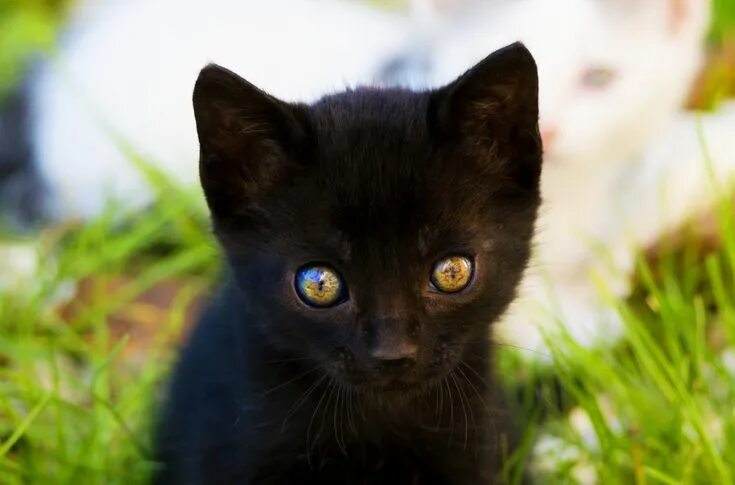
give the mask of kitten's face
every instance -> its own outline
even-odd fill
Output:
[[[212,66],[202,71],[193,97],[201,146],[200,172],[216,230],[257,321],[253,322],[276,347],[315,362],[343,384],[360,388],[401,389],[426,385],[457,366],[467,346],[487,338],[486,326],[500,315],[512,299],[527,260],[539,198],[540,150],[537,122],[537,86],[534,61],[523,47],[515,44],[491,56],[454,83],[442,89],[423,93],[363,89],[327,97],[311,106],[288,105],[270,97],[224,69]]]

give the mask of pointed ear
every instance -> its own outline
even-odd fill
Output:
[[[445,140],[456,143],[465,148],[479,149],[478,154],[503,160],[506,172],[523,188],[537,189],[540,174],[542,154],[538,125],[538,76],[535,62],[529,51],[520,43],[514,43],[491,54],[452,83],[435,92],[430,113],[430,123]],[[490,162],[482,159],[481,163]]]
[[[234,216],[245,212],[257,196],[290,170],[298,167],[299,148],[305,142],[306,136],[302,107],[285,103],[269,95],[227,69],[211,63],[200,72],[193,92],[193,103],[200,148],[200,180],[209,206],[214,216],[225,217]]]

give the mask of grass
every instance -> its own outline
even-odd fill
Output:
[[[137,160],[159,193],[158,202],[145,212],[126,212],[115,206],[93,222],[50,228],[37,239],[12,241],[14,264],[29,267],[23,277],[11,280],[0,273],[0,483],[145,483],[155,464],[150,461],[150,428],[175,347],[190,322],[191,311],[219,275],[219,261],[198,194],[178,187]],[[551,366],[536,366],[524,358],[521,350],[504,349],[499,364],[509,386],[521,382],[520,392],[511,392],[524,419],[526,443],[506,473],[510,481],[517,480],[519,464],[531,460],[537,464],[544,483],[577,483],[593,475],[602,483],[670,484],[733,483],[735,476],[735,318],[735,222],[730,199],[724,195],[716,216],[720,243],[715,250],[704,250],[697,236],[663,254],[655,262],[641,257],[636,274],[636,290],[628,301],[611,301],[629,329],[626,338],[613,348],[584,349],[565,336],[550,342]],[[58,2],[0,0],[0,87],[18,79],[23,58],[51,43]],[[717,0],[714,35],[725,38],[733,3]],[[2,27],[11,23],[8,11],[24,19],[12,35]],[[541,443],[532,457],[530,451],[533,440]]]
[[[643,293],[649,307],[645,311],[637,310],[631,302],[614,303],[626,323],[627,336],[618,346],[590,350],[579,346],[568,337],[552,343],[553,371],[576,406],[570,413],[559,416],[545,426],[552,439],[546,438],[551,455],[543,457],[556,483],[593,473],[603,483],[732,483],[735,466],[735,420],[731,404],[735,395],[735,372],[733,348],[735,304],[732,295],[732,252],[708,255],[704,265],[707,290],[686,284],[699,276],[700,265],[663,269],[656,279],[647,264],[642,262],[639,269],[644,281]],[[560,467],[558,456],[564,456],[565,466]]]
[[[148,461],[151,404],[160,393],[163,378],[192,300],[209,286],[218,269],[217,254],[206,227],[203,210],[192,194],[168,185],[166,197],[144,214],[122,214],[115,208],[89,224],[52,229],[30,250],[38,253],[38,269],[0,294],[0,483],[143,483],[152,466]],[[147,309],[138,299],[147,292],[167,282],[176,281],[176,290],[166,310],[153,314],[155,328],[144,338],[135,338],[119,328],[121,311],[133,312]],[[144,350],[145,358],[133,358],[136,345]],[[146,319],[133,318],[141,326]],[[87,288],[81,295],[74,288]]]
[[[633,295],[627,300],[608,298],[609,305],[617,310],[625,325],[626,335],[617,345],[591,349],[580,346],[567,335],[549,341],[551,368],[534,369],[507,350],[502,361],[504,374],[525,382],[527,387],[535,391],[533,398],[519,401],[519,408],[524,409],[528,436],[537,437],[541,434],[535,456],[530,457],[544,483],[590,483],[590,477],[596,477],[597,483],[674,484],[735,483],[735,413],[732,406],[735,398],[735,220],[731,187],[712,180],[713,188],[720,196],[720,202],[713,209],[718,243],[715,249],[710,242],[703,240],[696,226],[684,228],[685,237],[675,244],[660,243],[656,259],[640,256],[634,278],[636,283]],[[551,412],[539,420],[539,408],[551,407]],[[563,389],[565,402],[558,406],[559,388]]]
[[[150,461],[151,423],[176,343],[185,327],[191,303],[206,292],[219,272],[217,251],[207,229],[206,216],[197,194],[176,187],[154,172],[148,172],[161,194],[157,203],[144,213],[126,213],[115,207],[91,223],[49,229],[38,242],[24,243],[37,253],[38,268],[5,288],[0,300],[0,483],[144,483],[155,464]],[[499,361],[509,386],[524,382],[517,406],[525,417],[527,444],[513,464],[534,460],[546,483],[576,483],[593,474],[603,483],[732,483],[735,461],[735,293],[735,220],[729,198],[724,198],[718,220],[723,242],[720,249],[703,256],[694,243],[665,254],[656,264],[640,258],[637,293],[628,301],[610,301],[624,318],[629,335],[618,346],[587,350],[565,337],[551,341],[552,367],[533,367],[519,350],[504,349]],[[144,302],[143,295],[175,281],[175,292],[164,309]],[[139,326],[153,326],[144,336],[122,323],[125,314]],[[567,403],[562,413],[555,404],[560,383]],[[540,438],[542,446],[530,457],[530,443]],[[517,467],[508,471],[509,478],[517,477]]]
[[[735,25],[735,3],[731,0],[713,0],[713,18],[711,32],[712,39],[717,42],[721,42],[733,38],[733,25]]]

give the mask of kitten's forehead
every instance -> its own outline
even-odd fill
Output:
[[[355,90],[324,97],[310,108],[311,121],[318,141],[320,155],[327,158],[341,152],[350,152],[354,155],[367,155],[379,149],[381,153],[398,155],[401,150],[427,143],[428,135],[426,127],[426,120],[429,98],[429,93],[419,93],[401,89],[380,90],[373,88],[361,88]]]
[[[429,94],[398,90],[361,89],[324,98],[310,108],[310,120],[316,144],[315,161],[299,189],[304,193],[304,201],[312,200],[311,204],[294,204],[293,209],[304,213],[300,218],[319,222],[320,232],[329,233],[330,245],[346,259],[361,253],[371,253],[379,259],[379,252],[403,252],[425,254],[434,248],[439,238],[450,244],[453,236],[470,233],[472,213],[462,206],[478,199],[476,192],[483,187],[476,183],[459,192],[443,185],[457,179],[454,175],[461,164],[436,159],[436,142],[427,125]]]
[[[325,98],[310,109],[316,144],[315,164],[313,178],[325,195],[332,198],[332,203],[359,220],[368,221],[376,219],[388,220],[402,217],[401,208],[418,205],[420,200],[426,197],[425,189],[431,144],[426,123],[428,95],[399,90],[378,91],[371,89],[362,89]]]

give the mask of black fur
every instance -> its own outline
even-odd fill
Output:
[[[311,106],[284,104],[219,66],[208,66],[201,72],[193,96],[201,149],[200,171],[215,230],[230,264],[232,278],[198,326],[178,364],[162,417],[157,449],[162,468],[155,481],[161,484],[274,483],[324,484],[421,483],[471,484],[493,482],[516,442],[512,418],[493,375],[489,325],[507,309],[527,262],[539,199],[541,148],[538,134],[537,81],[534,61],[523,45],[515,44],[495,53],[447,87],[430,92],[360,89],[326,97]],[[341,273],[348,287],[348,299],[335,307],[318,309],[305,306],[296,295],[293,282],[296,269],[309,262],[329,263]],[[443,294],[431,288],[428,280],[434,262],[454,253],[473,258],[477,270],[471,285],[457,294]],[[406,343],[419,348],[416,356],[388,361],[374,357],[376,348],[399,348]]]

